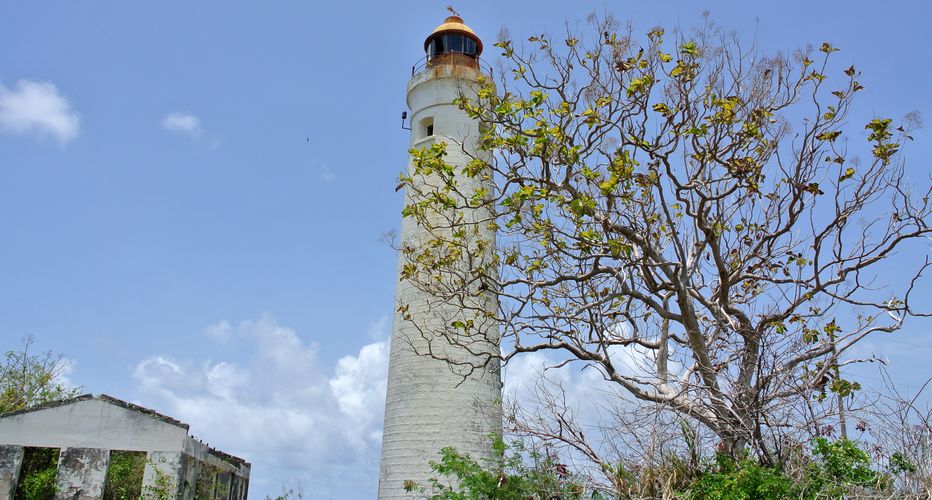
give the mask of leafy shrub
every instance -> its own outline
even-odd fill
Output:
[[[25,477],[22,483],[22,498],[26,500],[49,500],[54,498],[57,490],[57,484],[56,480],[57,470],[54,468],[44,470],[35,472]]]
[[[142,485],[146,459],[146,452],[120,451],[110,451],[110,462],[105,485],[104,500],[134,500],[141,497]]]
[[[813,456],[814,460],[806,474],[807,489],[825,495],[833,497],[847,494],[854,488],[867,488],[883,486],[884,478],[871,468],[871,460],[868,454],[858,446],[856,442],[846,439],[840,439],[833,442],[821,437],[813,440]]]
[[[494,438],[493,447],[495,458],[490,467],[484,467],[469,455],[460,453],[452,448],[444,448],[441,452],[441,459],[437,462],[431,462],[431,467],[441,478],[431,478],[428,491],[412,481],[405,481],[404,488],[410,492],[417,491],[430,494],[430,500],[471,500],[486,499],[519,500],[543,498],[548,499],[554,498],[563,499],[602,498],[598,493],[589,491],[571,476],[565,464],[559,463],[553,453],[528,450],[519,442],[507,446],[501,438]]]
[[[49,500],[54,498],[57,488],[57,467],[60,450],[55,448],[39,448],[27,447],[24,451],[24,455],[19,478],[14,496],[15,500]]]
[[[691,487],[683,496],[690,499],[730,500],[755,499],[767,500],[787,498],[793,496],[794,485],[791,479],[778,469],[762,466],[754,461],[746,458],[740,461],[736,461],[723,455],[718,455],[716,467],[700,476]]]
[[[907,457],[903,452],[895,452],[889,457],[888,470],[893,474],[900,474],[907,473],[912,474],[917,472],[917,468]]]
[[[834,498],[861,494],[870,495],[879,493],[889,485],[889,478],[873,469],[869,455],[853,441],[845,439],[830,441],[821,437],[813,440],[810,461],[796,480],[777,468],[766,467],[746,458],[737,462],[721,455],[717,458],[715,466],[703,472],[682,496],[691,499],[724,499]]]
[[[657,466],[625,468],[622,463],[615,466],[603,465],[603,471],[617,483],[613,494],[584,486],[586,482],[570,473],[552,452],[527,451],[520,442],[507,447],[501,439],[495,439],[495,459],[485,467],[474,459],[451,448],[442,449],[440,461],[430,463],[438,477],[432,478],[427,488],[407,480],[404,487],[407,491],[425,494],[432,500],[468,500],[491,499],[501,500],[611,498],[651,496],[667,498],[671,495],[690,500],[774,500],[787,498],[810,499],[878,496],[891,489],[892,475],[915,470],[915,466],[899,454],[894,454],[887,465],[889,473],[881,473],[874,469],[870,456],[853,441],[845,439],[830,441],[824,438],[812,440],[811,454],[805,457],[800,468],[793,467],[793,472],[760,464],[746,456],[738,461],[722,453],[713,460],[692,454],[688,457],[668,456]],[[656,484],[647,491],[633,485]]]

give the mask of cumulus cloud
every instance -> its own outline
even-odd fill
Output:
[[[80,132],[80,118],[65,97],[60,94],[56,86],[53,83],[21,79],[11,89],[0,84],[0,131],[22,135],[35,135],[52,138],[63,145],[74,139]]]
[[[316,498],[371,498],[375,492],[389,348],[386,340],[378,340],[361,347],[357,353],[341,357],[334,366],[321,360],[317,344],[303,340],[293,329],[280,325],[275,318],[264,314],[260,319],[244,321],[234,327],[223,321],[207,327],[203,333],[210,339],[224,342],[232,360],[180,359],[163,355],[152,356],[138,363],[134,370],[140,403],[163,411],[190,424],[195,435],[226,451],[245,457],[253,463],[251,493],[260,497],[278,492],[282,485],[296,486],[298,482]]]
[[[184,135],[197,139],[202,135],[202,129],[200,119],[196,116],[190,113],[180,112],[172,112],[162,119],[162,127],[167,131]]]
[[[601,372],[593,367],[584,368],[580,363],[564,364],[554,356],[535,351],[513,359],[506,365],[503,377],[504,384],[503,395],[506,400],[516,402],[530,410],[541,404],[541,391],[562,387],[565,391],[568,406],[579,409],[583,413],[591,412],[598,413],[598,404],[610,392],[615,389],[605,380]]]
[[[231,340],[234,332],[228,320],[223,320],[208,326],[204,330],[204,335],[215,342],[225,343]]]

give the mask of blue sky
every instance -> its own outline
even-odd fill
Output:
[[[445,2],[398,0],[390,2],[57,2],[1,0],[0,9],[0,108],[0,349],[15,349],[22,334],[35,334],[40,347],[65,353],[73,364],[69,379],[95,393],[104,392],[157,408],[189,422],[196,436],[254,462],[252,497],[259,498],[299,479],[312,497],[371,498],[376,484],[385,346],[394,285],[395,255],[379,238],[399,224],[401,200],[393,182],[406,163],[407,135],[399,126],[406,83],[426,35],[446,16]],[[929,19],[932,11],[929,2],[694,2],[484,1],[455,4],[469,24],[489,43],[505,25],[516,39],[581,22],[590,11],[611,12],[643,32],[655,25],[690,28],[706,9],[719,25],[756,39],[764,50],[785,50],[828,41],[841,48],[839,67],[856,64],[866,87],[853,118],[860,123],[877,115],[900,117],[911,110],[932,113]],[[875,341],[868,348],[889,358],[898,382],[907,388],[927,378],[932,345],[927,323],[914,322],[895,342]],[[926,127],[906,149],[910,174],[920,183],[928,180],[932,135]],[[487,42],[487,56],[494,61],[497,51]]]

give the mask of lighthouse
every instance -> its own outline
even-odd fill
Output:
[[[492,457],[490,436],[502,432],[500,363],[497,358],[499,333],[496,298],[492,292],[469,294],[465,300],[445,298],[404,277],[403,269],[408,257],[441,233],[452,234],[456,227],[426,229],[410,216],[402,219],[400,239],[399,278],[396,287],[380,468],[379,499],[411,498],[404,486],[427,486],[431,473],[429,461],[439,461],[441,448],[452,447],[483,463]],[[491,162],[490,153],[479,148],[480,121],[467,115],[453,101],[462,95],[475,96],[481,81],[490,79],[479,59],[483,46],[481,39],[456,15],[449,17],[428,36],[424,43],[425,57],[414,67],[407,89],[407,104],[410,111],[410,149],[421,149],[445,142],[447,154],[444,160],[455,168],[457,190],[464,201],[477,192],[492,192],[489,175],[468,176],[460,172],[473,158]],[[465,268],[480,261],[491,262],[495,248],[495,228],[490,222],[491,209],[458,206],[455,214],[470,228],[469,235],[483,244],[471,247],[470,258],[457,263]],[[409,164],[409,185],[405,195],[406,206],[412,199],[412,191],[431,190],[431,177],[414,174],[413,164]],[[471,327],[456,329],[465,324]]]

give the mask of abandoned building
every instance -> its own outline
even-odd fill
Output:
[[[189,425],[151,410],[105,395],[87,395],[38,406],[0,416],[0,498],[6,499],[21,495],[23,489],[41,487],[43,480],[49,483],[57,498],[89,500],[116,496],[117,489],[124,498],[209,498],[239,500],[246,498],[249,484],[250,464],[242,459],[214,449],[189,434]]]

